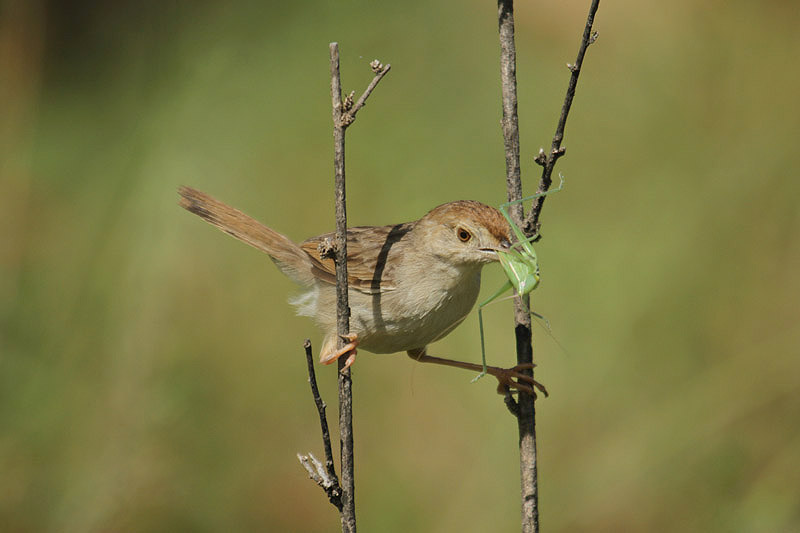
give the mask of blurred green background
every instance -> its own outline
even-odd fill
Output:
[[[316,413],[308,391],[302,341],[309,336],[318,348],[321,334],[285,303],[295,289],[263,255],[221,234],[177,206],[176,186],[190,185],[207,191],[298,240],[333,229],[328,42],[340,41],[344,89],[361,91],[373,75],[366,64],[375,57],[394,66],[348,133],[348,206],[351,225],[395,223],[415,219],[440,202],[468,198],[498,205],[505,197],[495,2],[132,2],[5,0],[0,11],[0,528],[4,531],[336,531],[336,512],[296,462],[296,452],[322,452]],[[794,0],[711,2],[603,1],[595,24],[601,37],[589,51],[565,138],[568,154],[556,167],[568,177],[566,189],[546,202],[539,253],[543,279],[533,306],[550,320],[558,346],[540,326],[534,333],[538,375],[552,393],[538,404],[540,506],[543,531],[800,531],[800,208],[799,10]],[[362,352],[354,369],[358,517],[361,531],[516,531],[519,526],[517,429],[489,378],[470,386],[468,373]],[[589,1],[516,2],[523,179],[532,192],[539,174],[532,157],[551,141]],[[487,310],[487,340],[494,364],[513,364],[512,307],[508,301]],[[476,361],[481,355],[475,314],[431,352]],[[335,370],[325,366],[318,375],[335,421]],[[486,295],[503,281],[499,267],[490,267],[483,278]]]

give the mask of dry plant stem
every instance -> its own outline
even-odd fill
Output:
[[[507,195],[509,203],[523,198],[520,171],[520,155],[517,104],[516,61],[514,34],[513,0],[498,0],[498,18],[501,55],[501,70],[503,114],[502,125],[505,151]],[[534,397],[520,393],[518,402],[507,396],[505,401],[509,411],[516,415],[518,423],[521,485],[521,530],[526,533],[539,532],[537,461]],[[515,304],[515,333],[518,364],[532,363],[532,344],[531,317],[529,313],[529,299],[526,295],[522,300],[518,299]],[[520,225],[523,219],[523,207],[521,203],[511,204],[509,212],[515,223]]]
[[[377,60],[372,62],[371,66],[376,75],[358,101],[354,105],[351,96],[342,101],[338,43],[330,43],[330,57],[332,112],[334,128],[334,160],[335,182],[336,222],[335,255],[337,288],[337,333],[339,337],[338,347],[342,348],[345,344],[344,336],[349,334],[350,309],[348,299],[347,250],[346,233],[347,227],[345,185],[345,129],[355,121],[356,114],[365,104],[368,97],[392,66],[381,64]],[[352,411],[352,382],[350,369],[345,367],[346,358],[342,357],[338,359],[339,377],[339,424],[340,436],[342,501],[341,516],[342,532],[355,533],[356,526],[354,490],[354,465]]]
[[[365,104],[367,99],[372,92],[383,77],[387,74],[391,67],[390,63],[384,66],[375,60],[372,65],[376,75],[365,90],[361,96],[351,109],[347,110],[343,110],[341,121],[346,129],[355,119],[357,113]]]
[[[503,118],[502,123],[506,160],[508,201],[514,201],[522,197],[520,173],[519,136],[517,110],[516,77],[513,10],[513,0],[498,0],[498,14],[501,49],[501,68],[503,104]],[[507,394],[505,400],[508,410],[518,418],[522,507],[522,532],[539,532],[537,459],[534,398],[521,394],[517,403]],[[589,13],[576,63],[569,66],[572,74],[559,121],[549,154],[540,153],[535,161],[544,168],[537,192],[548,191],[552,180],[552,172],[556,162],[566,151],[561,147],[566,121],[574,96],[578,78],[586,50],[598,36],[592,29],[594,17],[600,0],[593,0]],[[515,332],[518,364],[532,363],[532,336],[529,300],[526,295],[523,306],[518,301],[515,307]],[[535,201],[528,216],[524,217],[523,206],[519,204],[513,205],[510,213],[515,222],[520,225],[528,236],[539,234],[539,218],[545,197],[539,197]]]
[[[339,336],[338,347],[342,348],[345,343],[343,337],[349,333],[350,310],[348,301],[346,232],[345,177],[345,126],[342,121],[342,106],[338,43],[330,43],[330,57],[332,112],[334,128],[334,161],[335,179],[336,245],[335,254],[337,285],[337,332]],[[338,359],[339,418],[342,497],[341,522],[343,532],[355,533],[356,527],[354,489],[354,466],[352,412],[352,384],[350,368],[344,369],[345,357]]]
[[[584,57],[589,45],[593,44],[597,37],[597,33],[592,31],[594,18],[599,6],[599,0],[593,0],[589,12],[575,63],[568,65],[571,75],[560,117],[552,142],[550,151],[547,155],[542,150],[534,161],[543,167],[537,192],[541,193],[549,190],[552,182],[552,173],[557,160],[565,154],[565,149],[561,145],[564,135],[565,126],[575,93]],[[534,202],[525,222],[524,231],[529,235],[538,234],[540,227],[539,219],[546,196],[540,196]]]
[[[304,456],[298,455],[300,461],[308,471],[313,480],[324,489],[330,501],[340,512],[342,511],[341,488],[335,469],[329,430],[326,414],[326,405],[320,395],[316,380],[311,342],[307,339],[304,343],[310,386],[313,398],[318,411],[325,455],[324,471],[321,465],[316,465],[317,461],[311,454]],[[314,469],[309,465],[314,463]]]

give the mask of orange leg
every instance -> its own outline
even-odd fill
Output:
[[[340,349],[322,353],[320,357],[320,362],[326,365],[330,364],[337,360],[342,356],[349,353],[349,355],[345,362],[344,369],[349,368],[354,363],[357,352],[358,341],[357,334],[353,333],[341,337],[349,343]]]
[[[487,365],[486,372],[498,380],[497,392],[503,395],[512,389],[529,394],[536,398],[536,388],[547,397],[548,393],[544,386],[522,371],[537,366],[533,363],[525,363],[506,369]],[[410,357],[418,362],[431,363],[454,367],[481,372],[483,369],[482,365],[441,358],[427,355],[424,348],[407,352]]]

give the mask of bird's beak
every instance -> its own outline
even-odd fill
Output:
[[[497,252],[508,252],[511,248],[511,243],[507,239],[503,239],[503,240],[499,242],[497,247],[487,248],[480,248],[481,251],[493,253],[496,257]]]

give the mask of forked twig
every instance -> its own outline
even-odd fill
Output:
[[[342,511],[341,488],[335,469],[329,430],[326,414],[326,404],[322,399],[319,392],[316,379],[313,360],[312,343],[307,339],[304,344],[310,386],[313,398],[318,411],[325,455],[325,462],[324,469],[321,462],[310,452],[306,455],[297,454],[298,459],[308,472],[311,479],[324,489],[330,501],[340,512]]]
[[[575,93],[585,54],[589,46],[595,42],[598,36],[598,32],[592,29],[595,15],[599,6],[599,0],[593,0],[590,8],[575,64],[566,64],[571,74],[565,98],[555,133],[552,140],[550,152],[546,154],[542,148],[534,160],[538,164],[543,167],[537,193],[547,192],[552,183],[552,173],[557,160],[564,155],[566,150],[561,144],[563,140],[565,127]],[[540,196],[534,200],[531,210],[525,220],[524,231],[530,236],[539,234],[540,224],[539,219],[546,196]]]
[[[514,36],[513,0],[498,0],[498,18],[501,53],[501,71],[503,114],[502,125],[505,151],[507,195],[509,203],[522,199],[522,186],[520,174],[520,152],[517,108],[516,57]],[[534,397],[521,394],[517,402],[508,393],[505,398],[505,405],[518,420],[521,483],[522,527],[523,533],[539,532],[537,456]],[[566,151],[561,145],[566,121],[574,96],[578,78],[586,50],[597,37],[591,29],[600,0],[593,0],[576,62],[569,66],[572,73],[565,101],[549,155],[541,151],[535,161],[544,167],[537,192],[542,193],[549,190],[555,163]],[[523,297],[518,299],[515,306],[515,333],[518,365],[532,364],[532,337],[529,298]],[[529,214],[526,218],[521,203],[510,206],[509,213],[516,225],[522,228],[528,237],[538,234],[539,222],[544,196],[540,196],[535,201]]]
[[[332,113],[334,132],[334,159],[336,230],[334,242],[327,245],[325,252],[334,256],[336,269],[337,321],[338,347],[344,347],[344,339],[349,333],[350,309],[348,299],[347,260],[347,245],[346,236],[347,228],[345,174],[345,129],[355,121],[356,114],[365,104],[368,97],[390,69],[390,64],[385,66],[375,59],[370,65],[376,75],[357,102],[353,102],[354,92],[342,101],[338,43],[329,44],[330,58]],[[340,510],[342,531],[352,533],[356,532],[352,408],[352,387],[351,370],[345,366],[346,356],[338,359],[338,384],[341,479],[339,506],[329,492],[332,503]],[[328,491],[326,484],[333,486],[331,475],[333,462],[328,453],[329,441],[326,448],[330,468],[323,471],[318,461],[308,458],[303,463],[310,475]],[[328,473],[328,479],[321,474]]]
[[[380,81],[387,74],[391,68],[391,64],[383,65],[378,59],[371,61],[370,66],[375,74],[375,76],[359,99],[353,105],[353,100],[354,92],[349,93],[342,104],[342,114],[340,119],[341,125],[345,128],[354,122],[358,111],[365,105],[367,99]]]

